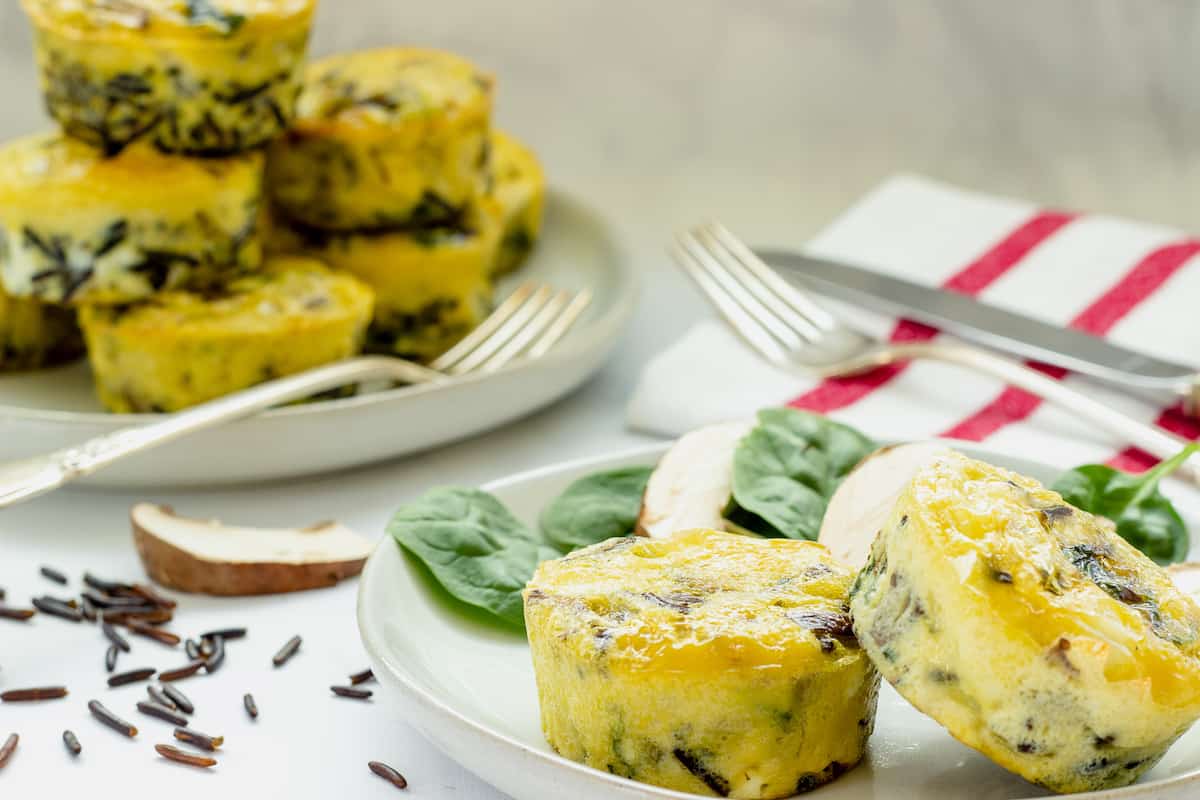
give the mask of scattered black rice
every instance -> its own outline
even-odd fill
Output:
[[[77,756],[81,753],[82,747],[75,733],[68,729],[64,731],[62,737],[65,745],[72,755]]]
[[[0,747],[0,768],[4,767],[10,759],[17,747],[19,740],[19,735],[15,733],[11,733]]]
[[[372,772],[390,783],[398,789],[406,789],[408,785],[407,781],[401,773],[384,763],[377,761],[371,761],[367,764]]]
[[[213,737],[185,727],[177,727],[174,731],[174,735],[177,740],[190,744],[200,749],[206,750],[211,752],[222,746],[224,740],[224,736],[219,736]]]
[[[258,719],[259,711],[255,700],[251,693],[245,693],[243,700],[244,706],[251,719]]]
[[[82,613],[78,608],[73,608],[59,600],[49,597],[44,596],[42,597],[34,598],[32,602],[36,609],[50,615],[55,616],[75,622],[80,622],[84,618]]]
[[[173,711],[178,709],[177,704],[169,697],[165,693],[162,689],[150,684],[147,688],[147,693],[154,702]]]
[[[138,731],[136,727],[118,717],[96,700],[91,700],[88,704],[89,711],[102,723],[128,737],[132,738],[137,736]]]
[[[349,676],[350,684],[352,685],[356,685],[373,680],[374,676],[372,670],[369,668]]]
[[[207,632],[201,635],[200,639],[210,639],[219,638],[228,641],[245,637],[247,633],[247,629],[243,627],[241,628],[229,628],[216,630]]]
[[[66,575],[60,571],[48,566],[42,566],[40,569],[40,574],[44,577],[52,581],[61,585],[66,585],[68,582]]]
[[[298,634],[287,641],[274,656],[272,660],[275,667],[281,666],[294,656],[301,646],[302,640]]]
[[[119,633],[115,629],[111,623],[106,620],[101,623],[101,629],[106,638],[116,647],[123,652],[128,653],[132,650],[128,641]]]
[[[177,726],[185,726],[189,723],[186,718],[176,713],[169,708],[161,706],[156,703],[143,701],[139,701],[136,705],[137,710],[143,713],[171,723]]]
[[[186,695],[173,685],[168,684],[161,687],[164,694],[173,701],[180,711],[186,714],[190,714],[194,713],[194,705]]]
[[[372,696],[373,692],[369,690],[360,689],[350,686],[341,686],[335,685],[330,687],[331,691],[337,696],[354,699],[367,700]]]
[[[28,609],[10,608],[6,606],[0,606],[0,618],[21,621],[28,620],[36,614],[36,610],[32,609]]]
[[[158,676],[159,681],[165,683],[182,679],[193,676],[205,665],[204,661],[196,660],[182,667],[162,672]]]
[[[130,619],[124,624],[131,632],[144,637],[149,638],[172,647],[178,645],[181,641],[181,637],[173,633],[155,627],[151,624],[135,619]]]
[[[52,686],[21,689],[12,689],[0,693],[0,701],[9,702],[17,702],[38,701],[62,698],[68,696],[68,690],[61,686]]]
[[[170,745],[162,744],[157,744],[154,749],[163,757],[175,762],[203,768],[208,768],[216,765],[217,761],[210,757],[195,755],[184,752]]]
[[[135,596],[113,596],[99,593],[89,590],[84,590],[81,594],[82,599],[91,603],[99,608],[118,610],[149,610],[159,608],[156,604],[148,603],[142,598]]]
[[[225,644],[222,638],[217,637],[209,640],[203,640],[212,642],[212,651],[203,662],[206,673],[211,674],[216,672],[223,664],[225,657]]]
[[[105,671],[110,673],[114,671],[117,661],[119,650],[117,646],[114,643],[107,648],[105,656]]]
[[[156,669],[147,667],[129,671],[109,677],[107,682],[109,687],[116,687],[148,679],[155,674]]]

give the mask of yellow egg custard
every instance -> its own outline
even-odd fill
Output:
[[[295,124],[270,150],[267,179],[269,192],[277,208],[291,221],[326,230],[348,231],[427,227],[454,223],[485,188],[489,172],[489,132],[493,79],[469,62],[451,53],[413,48],[392,48],[335,55],[315,62],[308,69]]]
[[[35,28],[35,44],[47,109],[67,133],[113,154],[140,137],[148,137],[162,150],[197,155],[227,155],[263,145],[287,128],[299,92],[315,0],[21,0]]]
[[[358,278],[374,290],[376,299],[374,320],[369,335],[369,349],[419,360],[429,360],[443,353],[479,324],[490,311],[492,290],[489,274],[499,242],[499,230],[495,214],[476,210],[458,226],[382,233],[329,233],[309,228],[281,224],[277,219],[271,226],[266,248],[271,252],[305,254]]]
[[[82,355],[83,345],[74,310],[29,299],[11,297],[0,289],[0,372],[28,370],[67,362]],[[3,251],[3,243],[0,239],[0,257]]]
[[[1058,793],[1125,786],[1151,767],[1200,714],[1200,609],[1174,586],[1167,573],[1117,535],[1111,523],[1065,504],[1061,496],[1030,479],[951,452],[922,469],[900,496],[852,590],[851,608],[858,639],[884,677],[913,705],[945,726],[958,739],[1012,772]]]
[[[492,184],[490,193],[501,216],[502,236],[493,271],[494,275],[502,275],[517,269],[530,252],[540,236],[545,202],[546,180],[540,164],[533,152],[513,137],[501,131],[494,131],[492,138]]]
[[[165,291],[139,304],[112,306],[83,306],[80,316],[99,397],[105,406],[115,412],[171,412],[259,383],[354,355],[360,350],[371,315],[373,298],[371,290],[351,276],[334,273],[316,261],[299,258],[270,258],[260,273],[232,278],[220,287],[204,292]]]
[[[0,276],[9,294],[52,302],[130,302],[163,289],[171,289],[231,272],[256,268],[262,260],[258,227],[263,158],[260,152],[217,159],[186,159],[162,154],[148,144],[138,144],[109,159],[93,147],[56,133],[21,139],[0,148],[0,236],[6,243],[0,250]]]
[[[655,540],[636,537],[615,538],[541,565],[525,590],[525,619],[534,662],[544,734],[560,755],[617,775],[680,791],[740,798],[779,798],[814,789],[859,763],[873,726],[879,677],[853,637],[846,599],[853,575],[817,543],[781,539],[767,540],[695,529]]]

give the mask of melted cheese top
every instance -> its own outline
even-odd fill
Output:
[[[239,33],[264,31],[298,22],[307,23],[315,8],[315,0],[21,0],[27,12],[39,24],[53,26],[63,32],[79,34],[113,33],[180,38],[225,38]]]
[[[768,540],[695,529],[662,540],[631,537],[610,540],[541,565],[526,590],[527,610],[537,603],[554,603],[559,636],[583,658],[602,656],[608,666],[643,671],[717,671],[755,669],[832,669],[849,659],[863,658],[850,631],[846,600],[852,577],[819,543],[781,539]]]

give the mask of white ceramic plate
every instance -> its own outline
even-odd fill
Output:
[[[402,718],[418,727],[438,748],[489,783],[518,800],[568,797],[574,800],[621,800],[695,797],[627,780],[572,762],[553,753],[541,734],[534,677],[527,645],[521,634],[508,634],[468,618],[446,601],[395,543],[386,537],[367,564],[359,590],[358,612],[360,632],[386,699],[402,710]],[[1002,800],[1046,796],[1045,792],[1014,776],[950,737],[939,725],[915,710],[884,682],[882,686],[875,731],[865,763],[811,795],[825,800]],[[526,522],[535,523],[541,508],[572,481],[594,470],[656,462],[665,448],[657,446],[632,453],[542,469],[485,486]],[[1134,787],[1074,796],[1093,800],[1178,800],[1200,796],[1200,725],[1180,739],[1161,762]],[[1059,471],[1038,463],[955,444],[965,452],[1047,482]]]
[[[408,387],[343,399],[279,408],[216,430],[199,433],[115,465],[88,479],[97,484],[121,486],[142,486],[238,483],[335,470],[414,452],[492,429],[553,402],[582,383],[601,366],[614,347],[635,306],[639,282],[612,229],[593,208],[556,191],[549,198],[544,237],[528,264],[498,287],[501,297],[517,283],[532,279],[568,289],[592,288],[594,300],[583,318],[554,351],[538,361],[517,364],[491,375],[467,377],[448,385]],[[105,413],[95,399],[86,363],[53,370],[0,376],[0,461],[28,456],[70,445],[156,415],[114,415]]]

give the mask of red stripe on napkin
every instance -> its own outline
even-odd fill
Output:
[[[972,296],[976,295],[1015,266],[1034,249],[1072,220],[1075,215],[1057,211],[1043,211],[1035,214],[961,270],[942,283],[941,288]],[[812,389],[789,402],[788,406],[822,413],[826,413],[851,405],[889,382],[907,367],[906,363],[881,367],[860,375],[827,379]],[[934,338],[938,332],[935,328],[910,320],[900,319],[889,337],[891,342],[924,341]]]
[[[1163,411],[1157,419],[1156,424],[1171,432],[1190,440],[1200,439],[1200,420],[1185,413],[1180,403]],[[1122,451],[1107,462],[1111,466],[1129,472],[1142,472],[1157,464],[1161,460],[1138,448],[1131,447]]]
[[[1160,247],[1150,253],[1104,294],[1076,316],[1068,326],[1096,336],[1106,336],[1118,322],[1157,290],[1200,251],[1200,242],[1189,240]],[[979,410],[939,435],[945,437],[980,442],[1008,425],[1028,418],[1043,402],[1040,398],[1021,389],[1006,387],[997,397]],[[1068,373],[1061,368],[1029,362],[1029,365],[1057,379],[1063,378]]]

